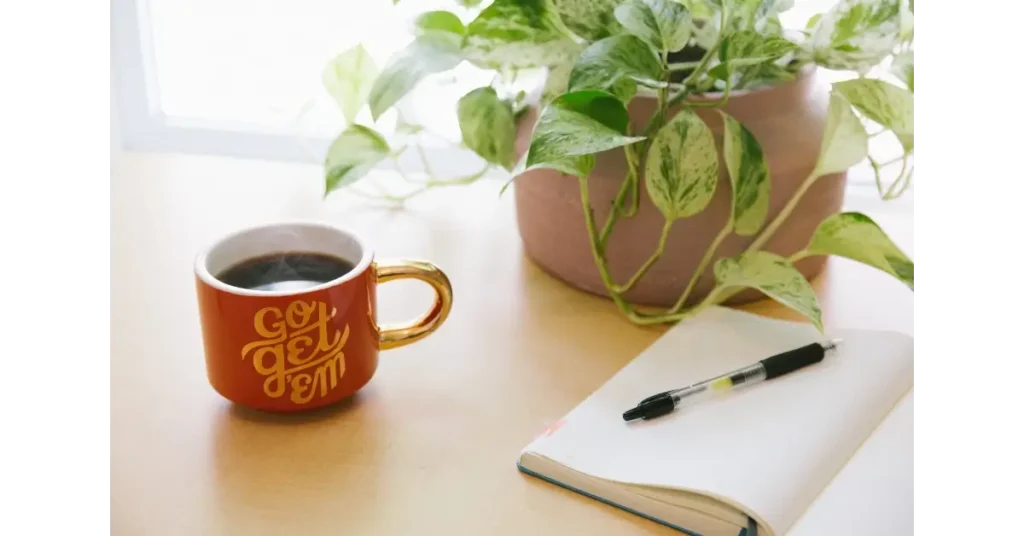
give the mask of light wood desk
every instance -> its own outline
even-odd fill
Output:
[[[341,193],[321,202],[320,169],[316,166],[185,156],[123,155],[112,177],[111,487],[112,530],[117,535],[449,535],[677,534],[667,528],[518,473],[515,463],[520,448],[590,393],[657,337],[661,328],[642,329],[625,322],[608,301],[576,291],[546,275],[524,257],[516,231],[511,196],[498,197],[498,181],[429,193],[402,210],[371,208],[362,199]],[[230,406],[206,382],[191,268],[195,253],[207,243],[241,226],[289,217],[323,218],[351,227],[374,243],[379,257],[421,257],[437,263],[450,275],[456,293],[452,314],[441,330],[417,344],[383,353],[377,375],[359,395],[335,408],[304,417],[265,415]],[[834,259],[816,282],[828,326],[894,328],[913,333],[913,294],[889,276],[843,259]],[[384,322],[418,315],[429,304],[430,290],[411,281],[381,286],[379,309]],[[872,214],[907,252],[912,255],[912,215],[889,208]],[[766,315],[797,318],[769,301],[745,307]]]

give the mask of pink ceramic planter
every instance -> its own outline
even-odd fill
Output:
[[[815,166],[826,121],[830,87],[809,71],[794,81],[752,92],[734,92],[725,109],[751,131],[762,145],[771,175],[771,197],[768,221],[773,220]],[[577,180],[554,170],[533,170],[518,177],[514,185],[518,227],[527,255],[547,272],[573,286],[594,294],[607,295],[593,258],[585,226]],[[731,189],[725,166],[720,162],[721,178],[711,204],[698,215],[677,221],[671,230],[664,255],[626,296],[635,304],[669,306],[678,299],[707,249],[730,215]],[[846,172],[819,178],[763,249],[787,256],[805,247],[819,222],[842,209]],[[641,199],[638,212],[631,218],[620,218],[609,241],[606,254],[612,276],[619,283],[625,282],[656,248],[664,219],[648,198],[641,179]],[[588,179],[591,201],[599,228],[605,220],[627,170],[623,151],[618,149],[598,155],[596,167]],[[637,96],[629,107],[634,132],[641,132],[658,105],[654,98]],[[756,237],[733,235],[723,241],[714,259],[733,256],[743,251]],[[516,144],[517,158],[527,150],[537,111],[533,109],[522,118]],[[699,116],[711,127],[721,150],[721,118],[713,108],[697,108]],[[810,280],[824,267],[825,257],[810,257],[797,262],[796,267]],[[704,297],[714,285],[711,262],[690,298],[691,303]],[[737,294],[729,303],[740,303],[761,297],[752,291]]]

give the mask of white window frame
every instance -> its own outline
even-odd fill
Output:
[[[275,129],[264,125],[244,130],[214,121],[207,121],[166,116],[161,109],[148,0],[111,0],[112,98],[116,106],[112,113],[120,148],[127,151],[187,153],[312,163],[312,155],[324,155],[331,139],[305,136],[296,130]],[[847,187],[849,193],[859,198],[877,196],[870,167],[862,165],[851,169]],[[457,149],[439,147],[430,149],[431,161],[462,163],[475,157]],[[422,163],[408,151],[401,161],[402,168],[409,171],[422,171]],[[913,185],[904,197],[912,199]],[[380,167],[392,167],[388,162]]]

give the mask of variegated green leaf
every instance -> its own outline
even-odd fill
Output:
[[[761,25],[761,27],[758,31],[764,35],[769,36],[782,36],[786,30],[783,26],[783,24],[778,16],[773,16],[766,19]]]
[[[476,17],[467,27],[467,35],[463,53],[468,60],[480,67],[493,69],[530,68],[555,65],[569,61],[578,53],[580,46],[570,37],[570,33],[546,0],[496,0]]]
[[[602,91],[586,90],[563,94],[544,108],[534,129],[527,159],[527,169],[547,167],[575,173],[590,170],[593,166],[593,159],[573,158],[582,157],[640,141],[645,138],[627,135],[628,115],[622,102],[612,95]]]
[[[832,215],[821,222],[814,234],[807,249],[810,253],[820,255],[837,255],[860,262],[886,272],[900,280],[912,290],[914,289],[914,263],[897,247],[880,227],[868,216],[854,211]]]
[[[549,76],[542,94],[542,100],[545,104],[568,90],[570,76],[580,55],[577,55],[569,62],[554,66],[549,71]],[[627,104],[635,95],[637,91],[637,84],[632,78],[622,77],[606,90]],[[580,53],[584,52],[581,48]]]
[[[712,199],[719,176],[717,153],[712,132],[696,114],[688,109],[683,109],[658,131],[650,147],[645,164],[645,182],[648,193],[653,202],[667,219],[677,219],[700,213]]]
[[[587,177],[594,168],[596,161],[595,156],[591,154],[564,158],[546,162],[541,162],[531,165],[527,170],[544,169],[552,169],[568,175],[573,175],[579,177]]]
[[[569,77],[573,67],[573,62],[565,62],[549,67],[548,73],[542,93],[541,100],[542,104],[546,105],[554,99],[568,90]]]
[[[907,150],[913,149],[914,137],[914,96],[909,91],[884,81],[876,79],[859,78],[840,82],[833,84],[833,90],[844,96],[855,108],[872,120],[886,128],[893,131]]]
[[[744,73],[745,82],[744,89],[748,89],[761,86],[773,86],[785,82],[795,80],[797,74],[775,63],[763,63],[763,64],[751,67],[752,71],[748,73]]]
[[[900,21],[900,39],[903,41],[910,41],[913,39],[914,29],[914,14],[912,8],[912,4],[909,5],[905,4],[901,4]]]
[[[369,101],[372,116],[375,121],[411,90],[426,76],[454,68],[460,63],[459,44],[452,34],[445,32],[430,32],[418,37],[408,46],[392,58],[377,78],[370,92]]]
[[[390,154],[390,149],[386,140],[379,134],[373,130],[362,125],[354,124],[345,129],[331,144],[328,149],[325,160],[325,196],[333,191],[351,184],[359,179]]]
[[[893,74],[908,87],[912,94],[914,91],[914,50],[909,50],[895,56],[891,68]]]
[[[589,42],[593,42],[615,34],[620,33],[621,29],[613,13],[616,6],[620,4],[623,0],[551,0],[552,4],[567,28],[575,34]]]
[[[378,67],[361,44],[353,47],[340,54],[327,64],[322,74],[322,83],[327,91],[339,106],[347,122],[352,124],[361,109],[367,101],[371,88],[378,73]]]
[[[843,97],[836,92],[831,92],[827,121],[824,131],[822,143],[815,172],[816,176],[821,176],[844,171],[864,159],[868,153],[868,135],[863,125],[853,112],[850,103]]]
[[[716,279],[722,287],[744,287],[758,290],[778,302],[808,317],[819,331],[823,330],[820,308],[813,289],[809,283],[790,261],[778,255],[764,251],[754,251],[735,258],[725,258],[718,261],[714,269]]]
[[[500,165],[508,170],[513,164],[516,129],[512,108],[508,102],[501,101],[492,87],[482,87],[469,92],[458,101],[457,112],[463,143],[486,161]]]
[[[776,36],[765,36],[753,31],[744,30],[730,34],[724,41],[719,51],[720,62],[731,63],[735,66],[753,65],[777,59],[796,49],[796,44],[782,37]]]
[[[615,17],[629,32],[648,43],[664,55],[680,50],[685,47],[692,33],[692,19],[684,6],[674,0],[630,0],[615,9]]]
[[[796,44],[780,36],[763,34],[747,30],[742,30],[730,34],[723,42],[718,54],[721,63],[709,71],[709,75],[725,80],[741,68],[747,68],[743,77],[749,81],[767,79],[787,79],[790,74],[773,62],[796,49]]]
[[[661,63],[649,45],[633,35],[620,35],[604,39],[593,44],[584,50],[571,72],[569,80],[569,91],[577,91],[587,89],[596,89],[609,91],[624,79],[657,82],[663,81],[664,75]]]
[[[464,25],[457,15],[447,11],[430,11],[421,14],[416,18],[415,25],[417,35],[433,32],[444,32],[456,35],[460,38],[465,35],[466,29]]]
[[[754,30],[766,34],[773,33],[766,30],[768,25],[776,23],[779,14],[790,8],[793,3],[789,0],[724,0],[729,8],[727,27],[728,31]],[[702,17],[706,19],[720,19],[723,0],[677,0],[690,8],[696,18],[699,12],[711,11]],[[698,6],[703,8],[698,10]]]
[[[734,233],[743,236],[752,235],[760,229],[767,217],[770,197],[770,176],[761,146],[752,133],[737,120],[720,110],[724,122],[723,143],[723,156],[729,174],[733,192],[731,217]]]
[[[829,69],[848,70],[866,72],[890,55],[899,42],[901,29],[900,0],[841,0],[818,21],[805,45],[815,63]]]

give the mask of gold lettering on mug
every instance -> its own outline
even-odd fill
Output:
[[[322,302],[297,300],[289,304],[284,311],[277,307],[270,306],[259,310],[253,317],[254,328],[261,339],[246,344],[241,351],[242,360],[251,356],[254,369],[259,374],[266,377],[263,386],[264,393],[271,398],[280,398],[290,389],[289,399],[296,404],[306,404],[317,395],[324,397],[337,386],[345,371],[345,365],[343,349],[349,335],[349,325],[345,325],[342,332],[331,321],[337,314],[336,309],[327,310],[327,304]]]

